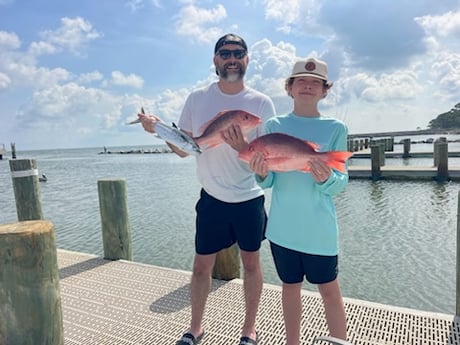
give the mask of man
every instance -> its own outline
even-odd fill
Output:
[[[239,126],[233,125],[221,133],[225,143],[213,148],[206,149],[196,158],[197,166],[197,176],[202,186],[201,195],[196,206],[197,216],[196,220],[195,253],[191,283],[191,305],[192,311],[190,327],[175,345],[197,345],[204,335],[202,323],[207,297],[211,287],[211,276],[217,253],[235,243],[239,245],[244,272],[245,318],[239,345],[257,345],[257,335],[255,327],[256,316],[262,288],[263,280],[259,256],[260,245],[264,235],[266,219],[263,190],[257,185],[252,171],[247,164],[238,159],[238,152],[246,146],[248,141],[263,133],[261,125],[245,139]],[[246,42],[239,36],[234,34],[227,34],[220,38],[215,45],[213,60],[219,80],[202,89],[192,92],[187,99],[178,124],[182,131],[192,137],[200,136],[202,126],[212,119],[220,112],[226,110],[243,110],[257,115],[266,120],[275,115],[274,105],[269,97],[246,86],[243,81],[249,60]],[[155,122],[161,120],[156,117],[139,114],[144,129],[153,133]],[[183,158],[188,154],[171,145],[174,152]]]

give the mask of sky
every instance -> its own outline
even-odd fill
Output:
[[[148,114],[156,114],[167,123],[178,122],[184,102],[191,91],[217,80],[212,62],[214,46],[219,37],[227,33],[238,33],[248,44],[250,61],[245,80],[247,85],[271,96],[279,115],[292,111],[292,99],[285,94],[284,81],[289,75],[296,60],[316,57],[328,62],[329,78],[334,84],[327,97],[320,104],[320,113],[345,121],[351,134],[375,132],[426,129],[431,120],[453,108],[460,100],[460,0],[234,0],[222,1],[198,0],[0,0],[0,143],[8,148],[14,142],[17,150],[157,145],[162,142],[137,125],[127,126],[126,122],[134,120],[142,106]]]

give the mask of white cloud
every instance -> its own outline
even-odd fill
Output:
[[[51,87],[34,92],[31,99],[21,107],[18,117],[28,126],[35,127],[47,127],[57,128],[61,127],[77,131],[81,128],[91,128],[95,131],[102,127],[113,127],[118,121],[121,115],[120,108],[120,98],[102,90],[93,88],[86,88],[75,83],[69,83],[62,85],[55,85]]]
[[[8,87],[11,83],[11,79],[5,74],[0,72],[0,91],[7,89]]]
[[[426,30],[427,32],[441,36],[448,37],[446,36],[451,36],[458,39],[460,34],[460,11],[454,12],[450,11],[444,14],[436,16],[430,15],[420,17],[416,17],[414,20]]]
[[[130,0],[126,2],[126,6],[130,8],[131,10],[131,12],[135,12],[144,7],[144,5],[143,0]]]
[[[216,38],[220,36],[222,32],[221,28],[212,26],[208,27],[209,24],[215,24],[226,18],[227,14],[225,8],[219,4],[213,9],[206,9],[197,7],[193,4],[189,4],[182,8],[181,9],[176,17],[175,24],[176,30],[179,35],[190,37],[194,42],[203,43],[213,42]]]
[[[274,45],[268,39],[264,39],[255,43],[251,48],[250,62],[248,72],[248,82],[252,87],[273,97],[284,98],[286,95],[284,88],[284,81],[289,75],[296,60],[300,58],[296,56],[296,49],[292,44],[281,42]]]
[[[438,16],[430,15],[415,18],[414,21],[422,27],[426,34],[424,41],[429,50],[428,52],[433,55],[438,55],[440,51],[446,50],[455,51],[460,50],[460,11],[454,12],[450,11]]]
[[[49,69],[44,67],[37,67],[27,63],[17,62],[11,62],[6,66],[13,83],[17,86],[28,87],[38,89],[45,87],[48,87],[70,79],[71,77],[71,73],[62,68]]]
[[[432,65],[431,72],[440,88],[443,94],[451,95],[451,99],[456,102],[460,101],[459,100],[460,80],[460,54],[446,53],[441,53],[437,58]]]
[[[114,71],[113,70],[112,75],[111,83],[121,86],[128,86],[136,88],[142,88],[144,81],[141,77],[138,76],[133,74],[125,75],[122,72],[118,71]]]
[[[285,1],[273,0],[264,0],[265,10],[265,18],[267,19],[276,21],[279,25],[276,30],[286,34],[294,33],[294,34],[302,36],[325,36],[329,35],[330,29],[324,25],[319,23],[320,17],[319,15],[324,1],[314,0],[289,0]]]
[[[81,74],[78,78],[78,82],[83,84],[90,83],[94,81],[99,81],[103,80],[103,74],[98,71],[94,71],[92,72]]]
[[[100,37],[102,35],[96,31],[89,22],[80,17],[72,18],[65,17],[61,19],[62,26],[56,30],[52,31],[50,30],[44,31],[40,33],[41,37],[47,42],[63,49],[68,49],[74,53],[78,53],[79,48],[83,45]]]
[[[167,89],[160,94],[154,97],[154,99],[145,103],[146,105],[145,110],[149,113],[154,113],[161,117],[165,122],[177,122],[181,113],[185,100],[191,91],[191,89],[189,88],[174,89],[176,90]]]
[[[417,82],[417,76],[408,71],[398,71],[394,73],[390,74],[383,73],[376,81],[378,81],[364,89],[361,95],[363,99],[372,102],[388,101],[410,99],[417,97],[423,89]]]
[[[29,52],[33,55],[38,56],[48,54],[53,54],[57,52],[58,50],[55,46],[47,42],[41,41],[39,42],[32,42],[29,47]]]
[[[265,12],[265,17],[268,19],[273,19],[281,23],[279,30],[285,33],[289,33],[291,30],[291,25],[296,24],[299,18],[300,14],[299,7],[300,7],[299,0],[287,0],[283,1],[275,0],[266,0],[265,3],[266,7]]]
[[[0,31],[0,47],[3,49],[14,50],[19,48],[21,44],[19,37],[14,33],[10,33],[5,31]]]

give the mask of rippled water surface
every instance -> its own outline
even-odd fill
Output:
[[[455,280],[457,209],[460,183],[454,182],[439,184],[435,182],[351,180],[345,191],[336,197],[336,202],[340,228],[340,278],[344,296],[399,306],[451,314],[455,314]],[[79,149],[18,152],[18,159],[36,159],[40,173],[47,174],[48,182],[39,183],[44,217],[54,223],[58,248],[103,255],[97,186],[97,179],[121,178],[126,180],[134,261],[191,271],[193,253],[194,223],[194,208],[199,192],[199,186],[195,177],[195,163],[193,157],[181,159],[172,154],[98,154],[101,149]],[[0,162],[0,223],[17,222],[13,189],[8,159]],[[280,285],[272,262],[268,245],[265,240],[262,250],[265,282]],[[419,164],[416,158],[405,164]],[[267,192],[267,208],[270,202],[270,192]],[[305,285],[306,289],[315,290],[315,286]]]

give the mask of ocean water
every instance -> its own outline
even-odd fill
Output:
[[[456,241],[459,182],[438,183],[429,181],[391,181],[351,180],[346,190],[335,197],[340,231],[340,279],[343,296],[420,310],[455,314]],[[45,173],[49,181],[40,183],[41,200],[44,217],[55,224],[57,248],[103,255],[97,184],[98,179],[115,178],[125,179],[126,183],[134,261],[177,269],[191,270],[194,251],[194,208],[200,188],[195,176],[195,162],[193,157],[180,158],[173,154],[99,154],[103,148],[27,151],[17,151],[17,159],[36,159],[40,174]],[[17,222],[13,188],[8,159],[0,161],[0,224]],[[265,283],[280,285],[270,254],[268,243],[264,241],[261,252]],[[385,164],[432,165],[432,159],[410,159],[402,161],[387,159]],[[126,151],[134,148],[107,148],[112,151]],[[316,286],[304,283],[305,289],[316,290]],[[270,203],[270,191],[267,191],[266,208]],[[365,165],[361,159],[351,164]],[[453,158],[449,165],[460,165]],[[424,149],[432,149],[432,145],[427,145]],[[148,150],[156,147],[142,147]]]

